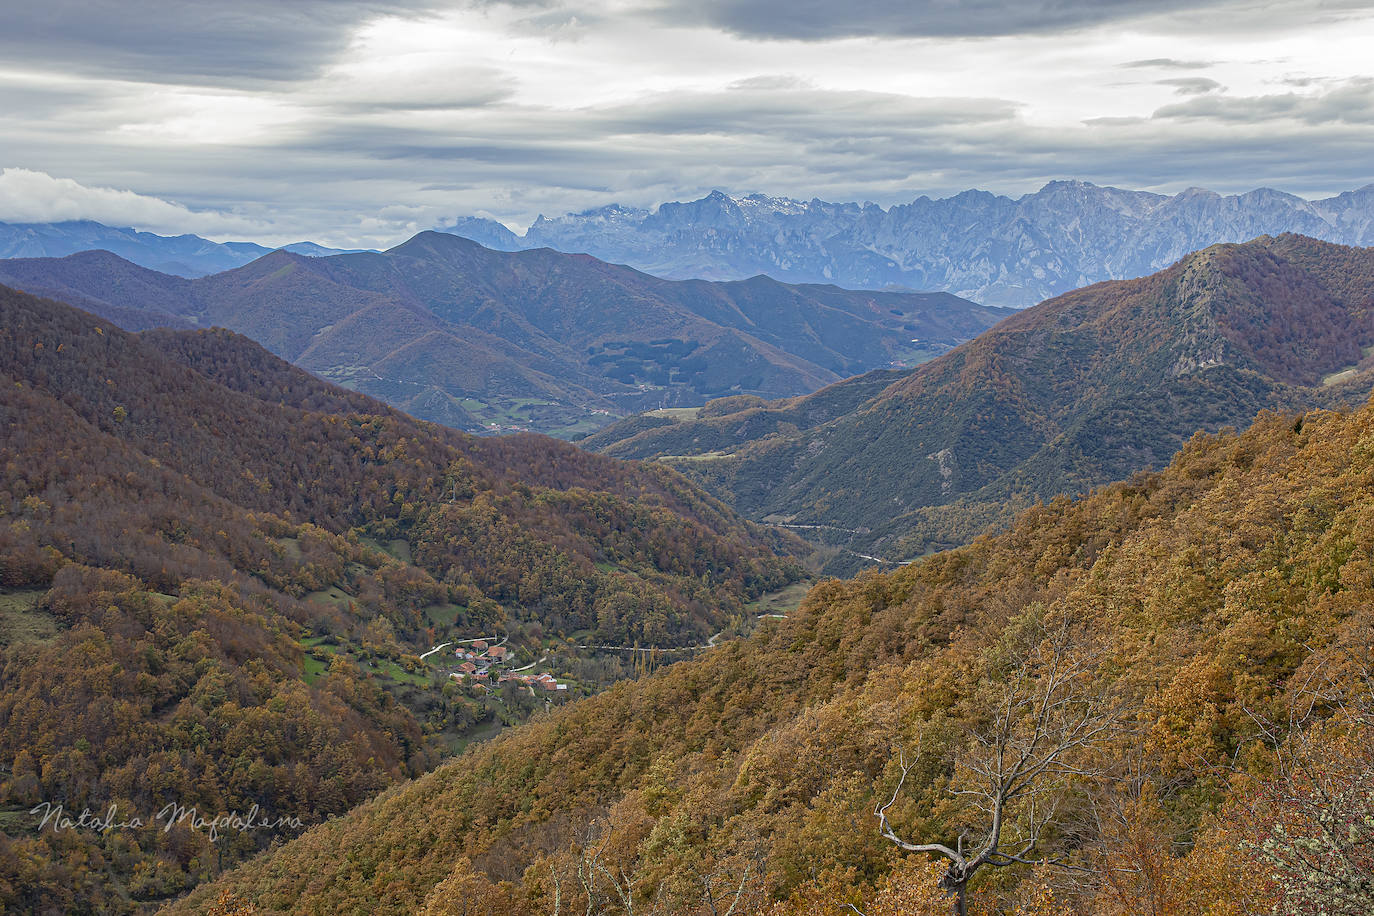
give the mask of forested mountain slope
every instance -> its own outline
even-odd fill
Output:
[[[663,457],[752,517],[820,528],[805,530],[851,549],[899,560],[968,540],[989,523],[1008,516],[1008,506],[1087,488],[1162,463],[1196,430],[1246,425],[1258,409],[1361,403],[1370,393],[1371,376],[1365,354],[1374,341],[1374,250],[1336,246],[1295,235],[1205,249],[1148,278],[1089,286],[1019,313],[971,342],[876,389],[887,376],[860,377],[802,398],[772,404],[725,402],[708,405],[696,419],[617,424],[583,443],[618,457]]]
[[[359,253],[319,259],[278,251],[236,270],[190,281],[138,268],[101,251],[66,258],[0,262],[0,280],[39,294],[73,299],[107,317],[140,328],[161,324],[229,327],[316,374],[388,401],[418,416],[471,431],[518,428],[567,433],[592,430],[631,410],[701,404],[709,397],[736,394],[776,397],[807,393],[843,377],[888,365],[913,365],[976,336],[1008,313],[944,294],[853,292],[829,286],[790,286],[762,277],[731,283],[666,281],[590,258],[549,251],[496,252],[451,235],[429,232],[383,253]]]
[[[175,895],[269,842],[282,831],[250,830],[212,843],[203,829],[152,821],[171,802],[210,816],[259,809],[263,819],[298,818],[307,825],[342,812],[384,786],[434,766],[454,737],[493,712],[491,705],[446,691],[447,677],[416,657],[433,643],[497,631],[532,658],[565,635],[658,645],[702,642],[762,591],[795,579],[800,570],[774,553],[779,544],[665,468],[616,462],[537,435],[482,440],[413,419],[368,398],[321,382],[229,331],[157,331],[135,336],[69,306],[0,288],[0,908],[6,912],[135,911]],[[31,807],[47,802],[74,817],[83,810],[144,819],[138,830],[42,829]]]
[[[1243,435],[1194,436],[1167,469],[1025,512],[1007,532],[885,574],[821,583],[795,615],[702,657],[557,711],[252,861],[169,911],[195,913],[215,899],[247,913],[674,913],[758,912],[818,916],[847,901],[879,914],[949,912],[923,854],[901,855],[880,834],[874,808],[892,799],[888,820],[909,841],[976,850],[990,824],[971,790],[1002,749],[1040,733],[1066,750],[1033,778],[1034,794],[1005,809],[1001,850],[1031,861],[1050,858],[1075,868],[987,867],[969,885],[976,913],[1231,913],[1366,912],[1370,803],[1365,789],[1374,731],[1367,663],[1374,641],[1374,408],[1352,414],[1264,415]],[[1316,791],[1335,793],[1340,810],[1313,806]],[[1094,728],[1063,730],[1081,717]]]

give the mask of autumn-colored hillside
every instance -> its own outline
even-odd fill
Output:
[[[856,551],[898,561],[966,541],[1035,499],[1079,492],[1145,468],[1158,468],[1196,431],[1245,426],[1258,410],[1357,405],[1370,395],[1371,377],[1365,354],[1374,344],[1374,252],[1289,235],[1205,249],[1148,278],[1089,286],[1021,312],[974,340],[875,389],[873,376],[847,381],[805,398],[704,410],[697,418],[661,417],[652,424],[631,419],[603,431],[585,444],[621,458],[657,458],[671,463],[751,517],[793,524],[809,537],[840,547],[835,569],[853,568]]]
[[[940,853],[903,853],[880,833],[879,808],[892,834],[914,845],[937,843],[970,859],[987,845],[993,789],[1022,786],[1004,805],[992,854],[967,887],[973,913],[1080,914],[1365,913],[1370,905],[1371,658],[1374,634],[1374,407],[1351,413],[1263,414],[1243,435],[1193,436],[1167,469],[1026,511],[1006,532],[884,574],[818,584],[797,613],[708,655],[554,712],[249,863],[169,910],[187,914],[215,899],[264,912],[312,914],[723,913],[823,914],[849,902],[871,914],[949,913],[953,871]],[[992,778],[1028,760],[1039,767],[1018,783]]]
[[[280,356],[328,379],[385,400],[418,416],[470,431],[524,429],[565,434],[591,431],[632,410],[700,404],[709,397],[744,393],[772,397],[800,395],[860,371],[919,362],[977,335],[1009,313],[942,293],[879,292],[787,285],[762,276],[740,282],[668,281],[583,256],[550,251],[498,252],[446,233],[425,232],[388,251],[313,258],[278,250],[240,268],[191,281],[140,268],[105,252],[87,252],[60,259],[19,259],[0,263],[0,283],[71,301],[135,330],[156,326],[222,326],[247,335]]]
[[[264,846],[282,832],[250,831],[216,842],[185,824],[166,832],[147,822],[168,803],[219,813],[259,810],[265,819],[299,818],[305,826],[339,814],[395,780],[425,772],[470,732],[519,720],[538,705],[514,688],[485,696],[457,689],[421,653],[437,643],[497,632],[523,665],[578,641],[668,646],[704,642],[761,593],[796,579],[800,570],[775,552],[784,542],[745,522],[667,469],[605,459],[540,436],[482,440],[407,417],[366,397],[325,384],[228,331],[127,333],[78,309],[0,288],[0,908],[7,912],[134,912],[167,900]],[[115,810],[146,821],[135,830],[45,830],[33,807],[47,803],[72,815]],[[620,670],[577,668],[576,692],[590,692]]]

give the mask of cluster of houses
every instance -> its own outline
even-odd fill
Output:
[[[550,673],[529,674],[519,673],[502,668],[512,660],[506,647],[499,645],[490,645],[487,641],[479,639],[455,649],[455,655],[460,661],[451,676],[457,681],[485,686],[515,682],[528,687],[532,690],[536,688],[549,691],[566,690],[568,685],[558,682]]]
[[[509,681],[520,683],[533,689],[537,688],[548,691],[567,690],[567,684],[558,682],[553,675],[546,672],[538,674],[509,674],[501,675],[498,679],[498,683],[503,683]]]

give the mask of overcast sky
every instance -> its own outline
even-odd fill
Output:
[[[462,214],[492,216],[520,229],[540,213],[554,215],[615,202],[643,207],[723,191],[894,203],[976,187],[1018,196],[1060,177],[1169,193],[1195,185],[1232,193],[1264,185],[1315,198],[1374,183],[1374,0],[1247,2],[1100,0],[546,0],[374,3],[361,0],[48,0],[10,6],[0,41],[0,221],[88,218],[165,233],[189,231],[219,239],[386,246]]]

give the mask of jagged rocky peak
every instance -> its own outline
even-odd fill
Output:
[[[735,200],[721,191],[715,190],[701,199],[684,203],[671,202],[661,205],[656,212],[643,222],[644,228],[649,229],[660,227],[677,227],[685,225],[700,226],[707,228],[718,228],[724,225],[743,225],[745,221],[743,212]]]
[[[1374,244],[1374,186],[1313,202],[1269,187],[1234,196],[1194,187],[1175,195],[1100,186],[1083,180],[1058,180],[1016,199],[975,189],[937,200],[926,195],[891,207],[775,197],[756,192],[736,199],[720,189],[694,201],[663,203],[655,212],[613,206],[536,222],[518,245],[584,252],[668,278],[743,279],[763,272],[789,282],[820,282],[860,289],[881,289],[892,285],[950,292],[990,304],[1024,307],[1094,281],[1140,277],[1166,267],[1188,252],[1214,244],[1294,232],[1348,245]]]
[[[501,222],[488,218],[475,216],[459,217],[450,225],[442,227],[439,231],[468,238],[494,250],[514,251],[524,247],[521,238]]]

